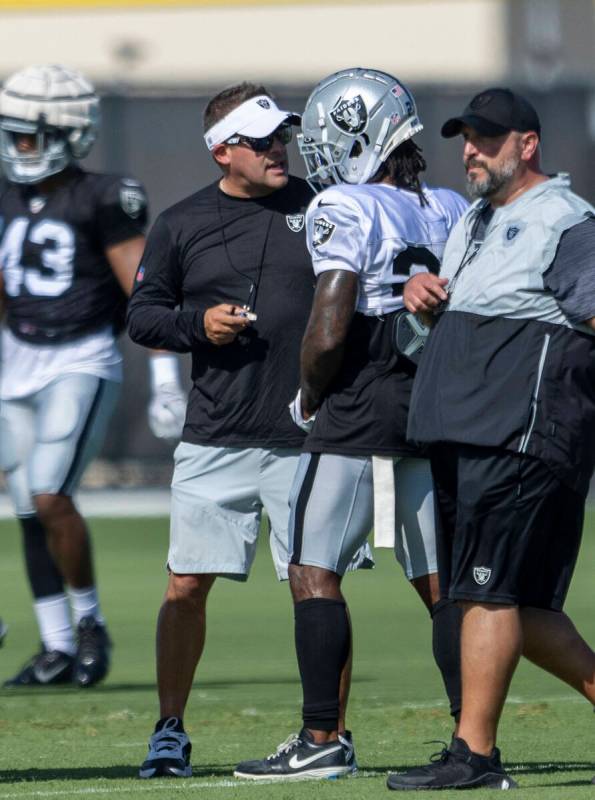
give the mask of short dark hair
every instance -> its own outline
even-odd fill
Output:
[[[418,175],[425,170],[427,166],[420,147],[411,139],[407,139],[394,150],[371,179],[369,183],[379,183],[388,177],[395,186],[409,190],[418,194],[420,201],[420,205],[427,205],[427,200],[424,194]]]
[[[269,91],[263,85],[259,85],[249,82],[242,82],[242,83],[226,88],[212,98],[207,105],[203,115],[203,120],[204,132],[206,132],[234,109],[250,98],[262,95],[272,97]]]

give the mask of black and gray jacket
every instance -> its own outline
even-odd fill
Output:
[[[478,223],[487,203],[478,200],[457,223],[447,244],[440,274],[449,279],[449,302],[429,337],[414,383],[408,429],[409,438],[418,443],[453,442],[496,447],[529,454],[542,460],[568,485],[581,493],[586,492],[595,461],[595,338],[591,329],[566,311],[545,277],[554,262],[563,234],[595,214],[594,208],[571,191],[568,175],[558,175],[532,188],[515,201],[494,211],[481,242],[477,240]],[[595,287],[595,247],[581,268],[591,272]],[[592,312],[582,318],[595,315],[595,299]]]

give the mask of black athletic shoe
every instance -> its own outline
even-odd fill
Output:
[[[241,762],[233,773],[235,777],[253,780],[285,780],[313,778],[335,779],[349,774],[354,768],[347,763],[347,752],[343,744],[338,740],[319,745],[315,744],[312,735],[304,728],[299,735],[293,734],[277,748],[276,752],[261,760]]]
[[[139,771],[139,778],[170,777],[189,777],[193,774],[190,759],[192,746],[188,737],[184,731],[180,720],[176,716],[158,721],[154,732],[149,741],[149,752]]]
[[[21,669],[15,676],[5,681],[3,685],[5,688],[16,687],[24,687],[44,685],[53,685],[67,683],[71,683],[73,673],[74,657],[57,650],[47,651],[43,649],[39,653],[33,656]]]
[[[337,736],[344,748],[346,757],[346,763],[351,769],[349,774],[354,775],[357,771],[358,767],[354,747],[352,732],[347,730]]]
[[[92,616],[82,617],[77,627],[77,652],[74,667],[74,674],[73,679],[75,683],[84,688],[92,686],[105,677],[110,666],[111,641],[107,633],[105,626],[101,624]]]
[[[402,774],[390,774],[387,781],[388,788],[394,790],[417,790],[458,789],[482,787],[488,787],[496,789],[514,789],[518,786],[505,772],[501,763],[499,750],[495,748],[489,757],[473,753],[462,738],[453,737],[450,747],[444,749],[431,758],[431,763],[424,767],[412,769]]]
[[[8,630],[8,626],[4,623],[2,619],[0,617],[0,647],[2,646]]]

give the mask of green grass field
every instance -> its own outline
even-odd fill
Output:
[[[347,577],[344,586],[351,605],[355,637],[355,661],[349,724],[354,733],[360,770],[358,778],[340,781],[261,785],[236,781],[230,775],[238,760],[265,755],[299,725],[300,687],[293,653],[291,610],[287,586],[276,584],[266,545],[262,545],[248,585],[219,580],[210,598],[208,640],[185,720],[193,742],[193,779],[141,781],[135,777],[157,714],[153,659],[154,623],[165,583],[166,520],[92,520],[102,600],[115,644],[113,670],[104,685],[94,689],[0,690],[0,798],[82,797],[96,795],[134,800],[152,794],[158,796],[287,800],[291,798],[365,798],[389,795],[384,785],[387,771],[423,763],[439,747],[426,741],[450,738],[451,728],[441,683],[431,657],[430,626],[425,612],[388,552],[380,551],[377,570]],[[560,800],[595,796],[590,780],[595,772],[595,717],[590,706],[566,687],[525,662],[517,672],[501,727],[500,742],[506,763],[527,796]],[[0,680],[10,676],[36,648],[36,632],[24,577],[16,523],[1,522],[0,614],[11,627],[0,657]],[[584,636],[595,643],[594,588],[595,514],[589,514],[583,549],[567,607]],[[474,798],[490,797],[494,791],[475,791]],[[445,800],[459,793],[444,792]]]

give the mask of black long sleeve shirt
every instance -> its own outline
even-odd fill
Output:
[[[287,407],[299,384],[299,348],[313,298],[314,278],[303,226],[304,214],[313,193],[303,180],[291,177],[286,187],[260,199],[241,199],[227,195],[214,183],[161,213],[150,232],[129,307],[128,322],[131,339],[145,346],[192,353],[192,386],[182,440],[194,444],[241,447],[298,447],[304,436],[291,420]],[[221,303],[248,304],[259,317],[229,345],[215,346],[207,340],[203,324],[204,310]]]

